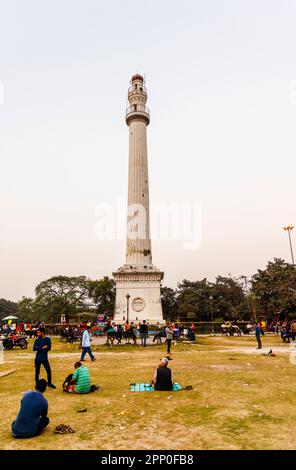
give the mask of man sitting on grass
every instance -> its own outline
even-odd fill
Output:
[[[81,364],[81,362],[76,362],[74,366],[75,367],[75,371],[72,377],[72,378],[67,386],[64,390],[70,393],[77,393],[79,394],[90,393],[91,389],[90,374],[89,369]]]
[[[25,393],[21,401],[21,406],[17,418],[12,424],[12,433],[15,438],[28,438],[38,436],[49,423],[49,418],[47,417],[48,411],[48,403],[43,394],[46,391],[47,383],[45,379],[40,379],[37,384],[35,391],[29,391]]]
[[[166,357],[162,359],[160,364],[157,369],[156,369],[152,380],[151,385],[154,385],[154,389],[158,391],[169,391],[173,390],[172,373],[171,369],[168,366],[168,360]]]

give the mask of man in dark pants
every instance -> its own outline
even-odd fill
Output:
[[[140,331],[141,345],[145,347],[146,347],[146,343],[148,334],[148,327],[145,320],[143,320],[143,322],[140,326]]]
[[[46,390],[47,384],[46,380],[42,379],[38,382],[35,391],[29,391],[25,393],[21,401],[21,406],[17,418],[12,424],[12,433],[15,438],[28,438],[40,435],[45,427],[49,424],[49,418],[47,417],[48,411],[48,403],[43,394]]]
[[[173,332],[171,324],[168,322],[165,329],[166,338],[167,348],[167,354],[170,354],[171,352],[171,344],[173,336]]]
[[[37,334],[37,338],[34,342],[33,351],[36,351],[35,362],[35,377],[36,387],[38,383],[41,365],[43,365],[47,373],[48,387],[55,389],[56,387],[52,383],[51,370],[48,359],[48,353],[51,349],[51,339],[45,335],[45,330],[43,327],[38,329]]]
[[[261,335],[264,335],[264,332],[263,332],[261,323],[259,322],[256,327],[255,334],[258,346],[257,349],[262,349]]]

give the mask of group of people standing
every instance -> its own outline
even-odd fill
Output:
[[[38,329],[39,328],[43,326],[44,325],[38,322],[33,323],[21,321],[16,323],[11,320],[10,319],[7,323],[0,328],[2,333],[6,336],[8,336],[11,334],[15,334],[19,336],[24,335],[28,336],[31,338],[32,336],[36,336]]]
[[[140,323],[138,329],[133,322],[126,321],[124,325],[112,323],[108,321],[104,329],[104,333],[106,333],[107,337],[107,345],[110,341],[113,345],[114,340],[117,339],[117,344],[121,344],[122,338],[123,338],[127,341],[132,340],[135,345],[137,344],[137,331],[139,331],[141,340],[141,345],[146,347],[146,342],[148,335],[148,326],[144,320],[142,324]]]
[[[130,324],[127,320],[123,327],[114,323],[109,322],[105,327],[105,331],[107,335],[107,343],[110,341],[112,345],[115,338],[116,339],[119,345],[123,337],[127,340],[132,339],[134,344],[138,344],[137,341],[137,330],[140,336],[141,346],[146,347],[147,345],[147,340],[149,336],[149,327],[147,322],[144,320],[138,324],[137,328],[132,321]],[[171,350],[171,346],[173,339],[179,340],[176,336],[176,327],[171,322],[167,322],[165,327],[154,336],[153,343],[157,337],[165,337],[167,346],[167,354],[170,354]],[[191,328],[195,335],[195,327],[195,326]]]

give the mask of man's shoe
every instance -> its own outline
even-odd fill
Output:
[[[92,362],[96,360],[96,358],[94,358],[91,360]]]
[[[53,389],[56,389],[56,386],[53,384],[48,384],[48,388],[49,387]]]

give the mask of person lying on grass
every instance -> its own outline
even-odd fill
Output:
[[[150,385],[154,385],[154,389],[158,391],[170,391],[173,389],[172,372],[170,368],[168,366],[168,360],[166,357],[161,360],[161,362],[156,370],[155,370],[153,378]]]
[[[71,378],[69,377],[70,380],[65,382],[63,386],[64,391],[71,393],[77,393],[79,394],[90,393],[91,389],[90,374],[89,369],[81,364],[81,362],[76,362],[74,366],[75,367],[75,371]]]
[[[47,417],[48,411],[48,403],[46,399],[43,395],[47,387],[47,383],[45,379],[40,379],[37,384],[35,391],[29,391],[25,393],[21,401],[21,406],[17,418],[12,424],[12,433],[15,438],[28,438],[40,435],[45,427],[49,424],[49,418]]]

